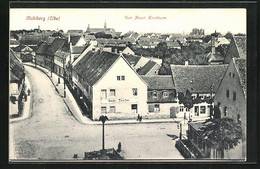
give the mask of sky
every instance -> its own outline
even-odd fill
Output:
[[[229,31],[232,33],[246,33],[246,9],[239,8],[199,9],[200,8],[195,9],[189,8],[190,9],[162,8],[153,9],[145,8],[133,8],[129,9],[123,8],[112,9],[90,8],[83,9],[69,8],[64,8],[60,9],[54,8],[37,9],[29,8],[10,8],[10,30],[27,29],[33,29],[38,28],[38,24],[42,30],[54,30],[61,29],[66,32],[69,29],[75,29],[86,30],[89,24],[91,28],[103,28],[105,20],[108,28],[113,28],[118,32],[136,31],[142,33],[148,32],[169,33],[184,33],[186,34],[191,32],[193,28],[205,29],[205,34],[209,34],[215,31],[222,33],[226,33]],[[41,18],[41,20],[31,19],[28,17],[36,17]],[[149,19],[150,15],[153,18]],[[50,17],[55,18],[55,20]]]

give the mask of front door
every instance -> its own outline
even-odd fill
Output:
[[[132,113],[137,113],[138,112],[137,109],[137,104],[133,104],[132,103],[131,108]]]

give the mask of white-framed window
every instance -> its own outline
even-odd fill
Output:
[[[120,76],[117,76],[117,80],[120,81]]]
[[[163,91],[163,98],[168,98],[169,96],[169,95],[168,91]]]
[[[206,106],[200,106],[200,114],[206,114]]]
[[[133,94],[133,96],[137,96],[138,92],[137,94],[137,88],[132,88]]]
[[[157,98],[157,91],[153,91],[152,96],[153,94],[153,98]]]
[[[159,104],[155,104],[154,107],[154,111],[155,113],[159,113],[160,111],[160,105]]]
[[[101,89],[101,99],[107,99],[107,90],[105,89]]]
[[[131,104],[131,107],[132,113],[137,113],[137,106],[138,108],[137,104]]]
[[[104,106],[105,107],[101,107],[101,113],[103,114],[107,113],[106,107]]]
[[[115,106],[110,106],[110,111],[108,112],[112,113],[115,113],[116,111]]]
[[[121,76],[121,80],[124,81],[125,80],[125,76]]]
[[[180,106],[180,112],[183,112],[184,110],[184,106]]]
[[[233,92],[233,101],[236,101],[236,92]]]
[[[116,96],[116,94],[115,89],[110,89],[110,96]]]

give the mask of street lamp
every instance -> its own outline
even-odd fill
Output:
[[[106,150],[105,149],[104,143],[105,145],[104,140],[104,125],[106,120],[108,120],[108,117],[103,115],[101,115],[99,119],[99,121],[102,121],[102,150]]]

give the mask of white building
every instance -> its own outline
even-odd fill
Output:
[[[171,69],[173,78],[174,85],[178,96],[182,92],[185,96],[187,89],[191,93],[194,101],[193,107],[189,110],[184,107],[184,105],[180,104],[177,110],[177,117],[186,117],[187,119],[191,117],[192,119],[201,118],[206,118],[210,117],[210,106],[213,104],[209,101],[212,97],[214,100],[214,96],[223,77],[227,68],[227,64],[223,65],[171,65]]]
[[[147,85],[143,79],[138,75],[123,56],[124,55],[105,51],[99,51],[95,52],[89,51],[86,55],[73,66],[73,78],[74,88],[81,97],[88,107],[90,111],[90,117],[94,120],[98,120],[101,115],[106,115],[110,119],[136,119],[138,114],[142,115],[147,113]]]

